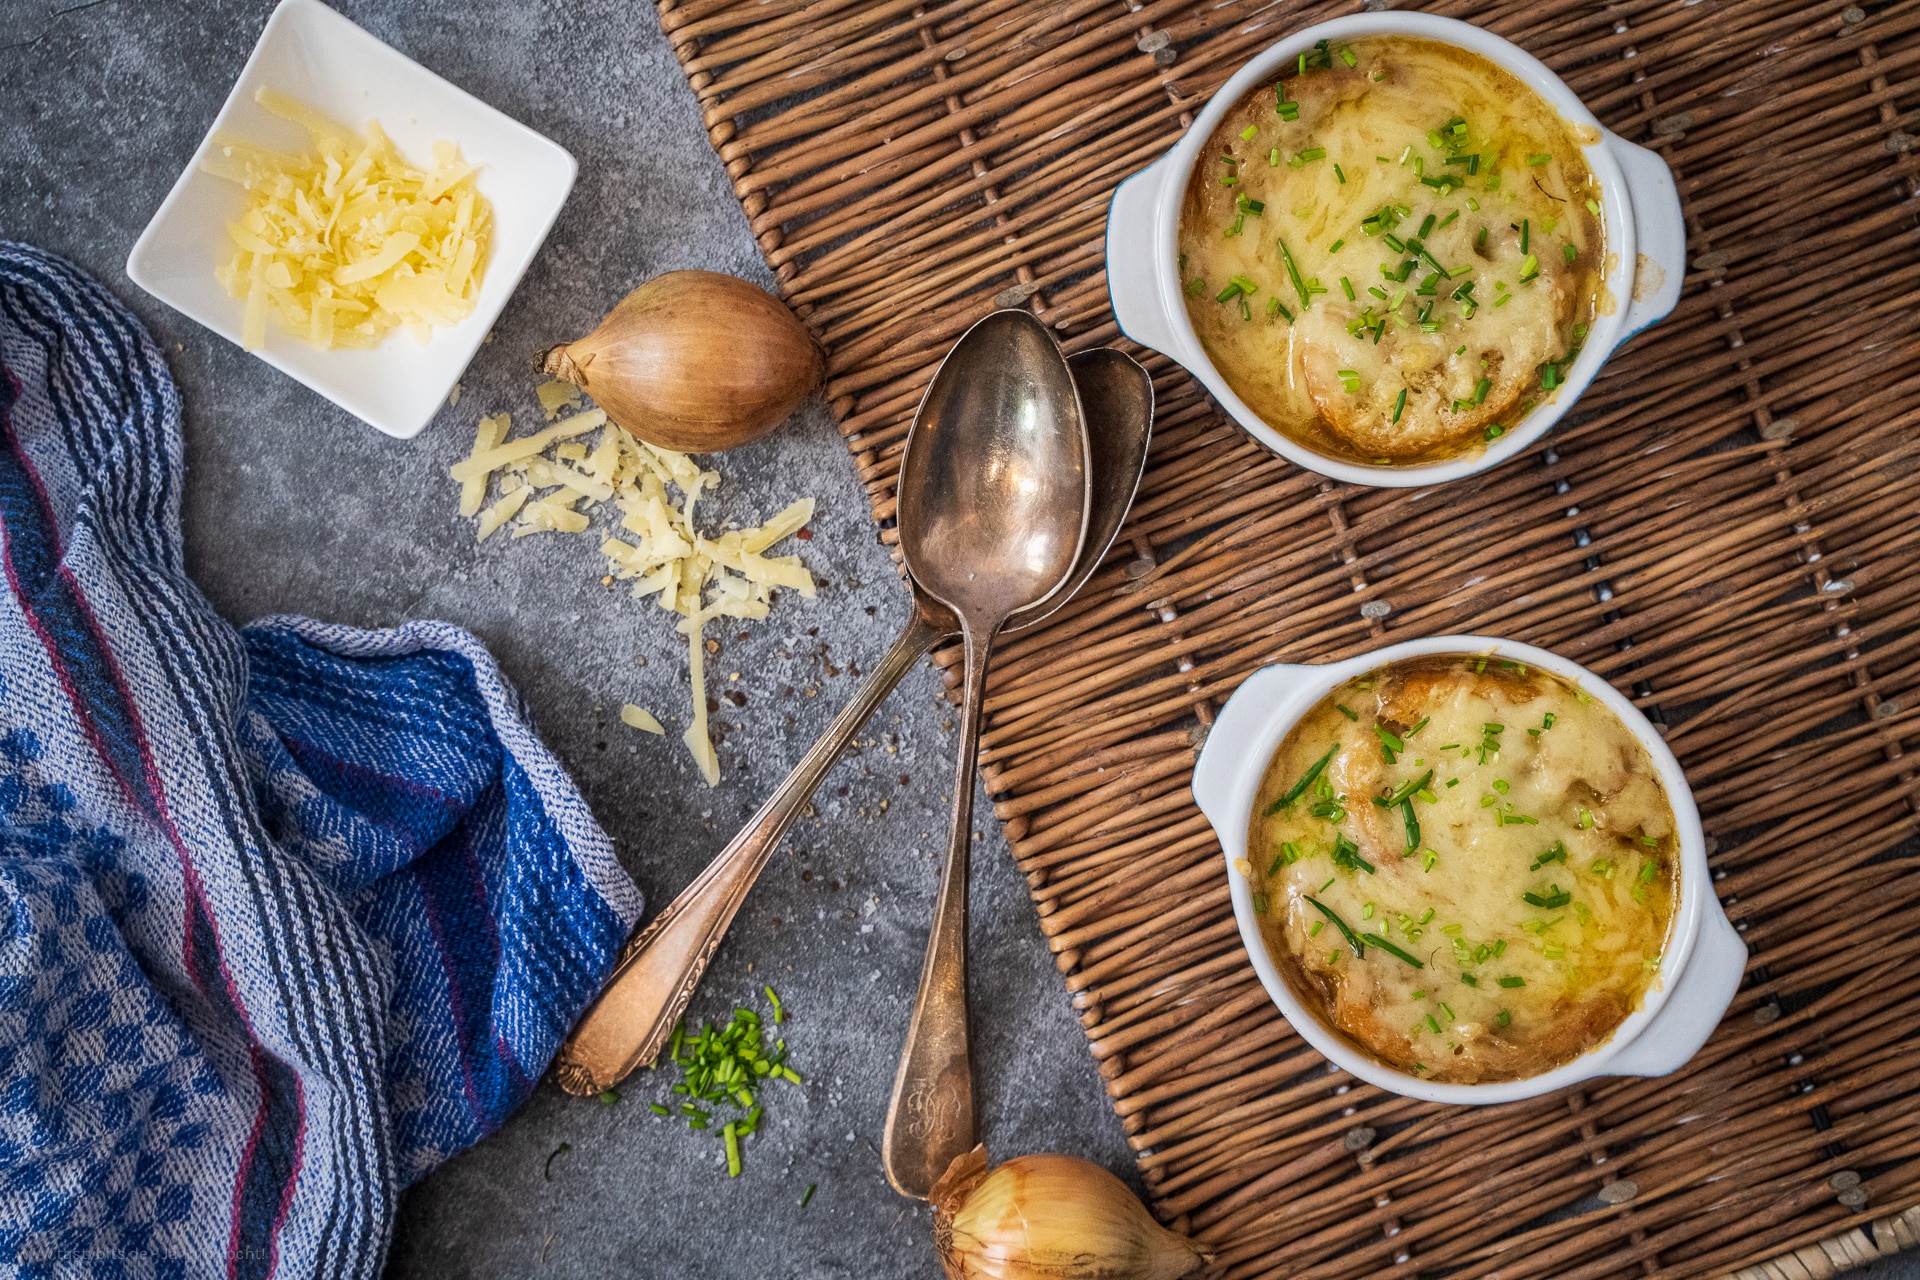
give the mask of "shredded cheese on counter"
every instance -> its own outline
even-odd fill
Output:
[[[717,616],[753,621],[767,616],[776,589],[790,589],[810,599],[815,593],[814,578],[797,556],[766,554],[776,543],[801,531],[813,517],[814,499],[799,499],[756,528],[727,530],[709,538],[693,520],[700,496],[720,485],[719,473],[699,467],[690,457],[640,442],[594,409],[572,415],[529,435],[509,440],[509,414],[481,418],[470,456],[450,468],[450,476],[461,485],[460,514],[476,518],[479,542],[508,527],[512,539],[547,532],[585,533],[593,526],[589,513],[605,503],[619,512],[618,531],[599,542],[609,577],[632,583],[632,594],[679,616],[676,629],[687,638],[693,715],[683,739],[709,786],[718,785],[720,765],[708,731],[703,626]],[[577,389],[557,381],[539,388],[539,401],[548,419],[579,401]],[[661,724],[643,708],[627,703],[620,712],[623,723],[647,733],[664,734]],[[499,495],[487,505],[490,484]],[[582,438],[599,431],[596,443]]]

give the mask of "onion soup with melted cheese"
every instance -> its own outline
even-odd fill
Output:
[[[1224,116],[1197,165],[1184,198],[1179,233],[1180,266],[1189,316],[1208,357],[1239,397],[1273,428],[1324,455],[1383,466],[1430,463],[1484,448],[1559,387],[1607,297],[1600,193],[1575,131],[1539,94],[1493,62],[1452,45],[1409,37],[1376,37],[1303,54],[1298,71],[1249,94]]]
[[[1539,1076],[1608,1040],[1654,983],[1677,902],[1678,837],[1672,806],[1646,748],[1608,707],[1554,674],[1479,655],[1442,655],[1396,662],[1338,686],[1288,733],[1266,770],[1254,807],[1247,866],[1262,934],[1276,965],[1302,1002],[1367,1054],[1422,1078],[1463,1084]]]

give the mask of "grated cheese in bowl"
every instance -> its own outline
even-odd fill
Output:
[[[796,501],[756,528],[724,531],[714,538],[700,533],[693,519],[701,495],[720,486],[719,473],[699,467],[690,457],[641,442],[592,409],[567,416],[531,434],[509,440],[510,416],[504,413],[481,418],[471,454],[449,470],[461,487],[460,514],[475,519],[477,540],[484,541],[504,527],[513,539],[545,532],[587,533],[594,523],[588,513],[604,505],[620,513],[616,532],[599,543],[610,578],[631,582],[633,595],[678,615],[677,628],[688,640],[693,717],[683,739],[710,787],[719,781],[718,759],[708,731],[703,624],[720,616],[753,621],[767,616],[776,590],[784,587],[810,598],[816,593],[812,575],[796,555],[767,555],[772,546],[806,527],[815,509],[812,497]],[[539,400],[549,421],[578,401],[578,390],[556,381],[540,388]],[[623,722],[644,732],[663,733],[657,719],[629,703],[620,711]]]
[[[410,166],[375,120],[363,137],[288,96],[261,88],[254,97],[263,108],[308,130],[313,149],[304,155],[280,155],[224,138],[202,167],[247,189],[247,210],[227,231],[236,253],[216,274],[231,294],[245,302],[242,344],[247,351],[262,349],[269,310],[287,331],[321,348],[376,346],[394,327],[405,326],[423,344],[436,326],[454,325],[474,311],[491,235],[491,208],[472,183],[475,170],[450,140],[434,143],[432,164],[425,172]]]

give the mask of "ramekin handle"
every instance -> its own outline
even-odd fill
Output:
[[[1131,341],[1178,358],[1174,334],[1160,289],[1156,239],[1158,207],[1163,183],[1172,166],[1168,155],[1122,182],[1111,199],[1105,239],[1106,269],[1111,306],[1120,329]]]
[[[1686,268],[1686,229],[1675,180],[1665,160],[1656,153],[1608,132],[1605,141],[1625,175],[1626,194],[1632,208],[1638,251],[1622,343],[1671,313],[1680,296]]]
[[[1667,1075],[1683,1067],[1711,1036],[1741,984],[1749,954],[1745,944],[1715,901],[1705,909],[1693,953],[1662,1010],[1606,1068],[1610,1074],[1652,1077]]]
[[[1308,668],[1298,665],[1281,664],[1263,668],[1247,678],[1232,694],[1214,721],[1195,767],[1192,789],[1198,808],[1218,828],[1229,819],[1236,793],[1246,780],[1249,750],[1274,710],[1286,700]],[[1253,764],[1256,769],[1264,768],[1264,759]]]

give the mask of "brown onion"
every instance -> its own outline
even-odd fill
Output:
[[[547,350],[538,362],[546,373],[579,386],[620,426],[644,442],[680,452],[705,453],[728,449],[761,437],[791,414],[820,381],[825,366],[819,347],[791,311],[764,290],[734,277],[705,271],[685,270],[665,273],[636,288],[586,337]]]
[[[985,1147],[980,1145],[954,1161],[929,1194],[935,1213],[935,1243],[948,1280],[1175,1280],[1214,1260],[1213,1248],[1163,1228],[1118,1177],[1089,1161],[1065,1155],[1039,1154],[1010,1159],[989,1171]]]

